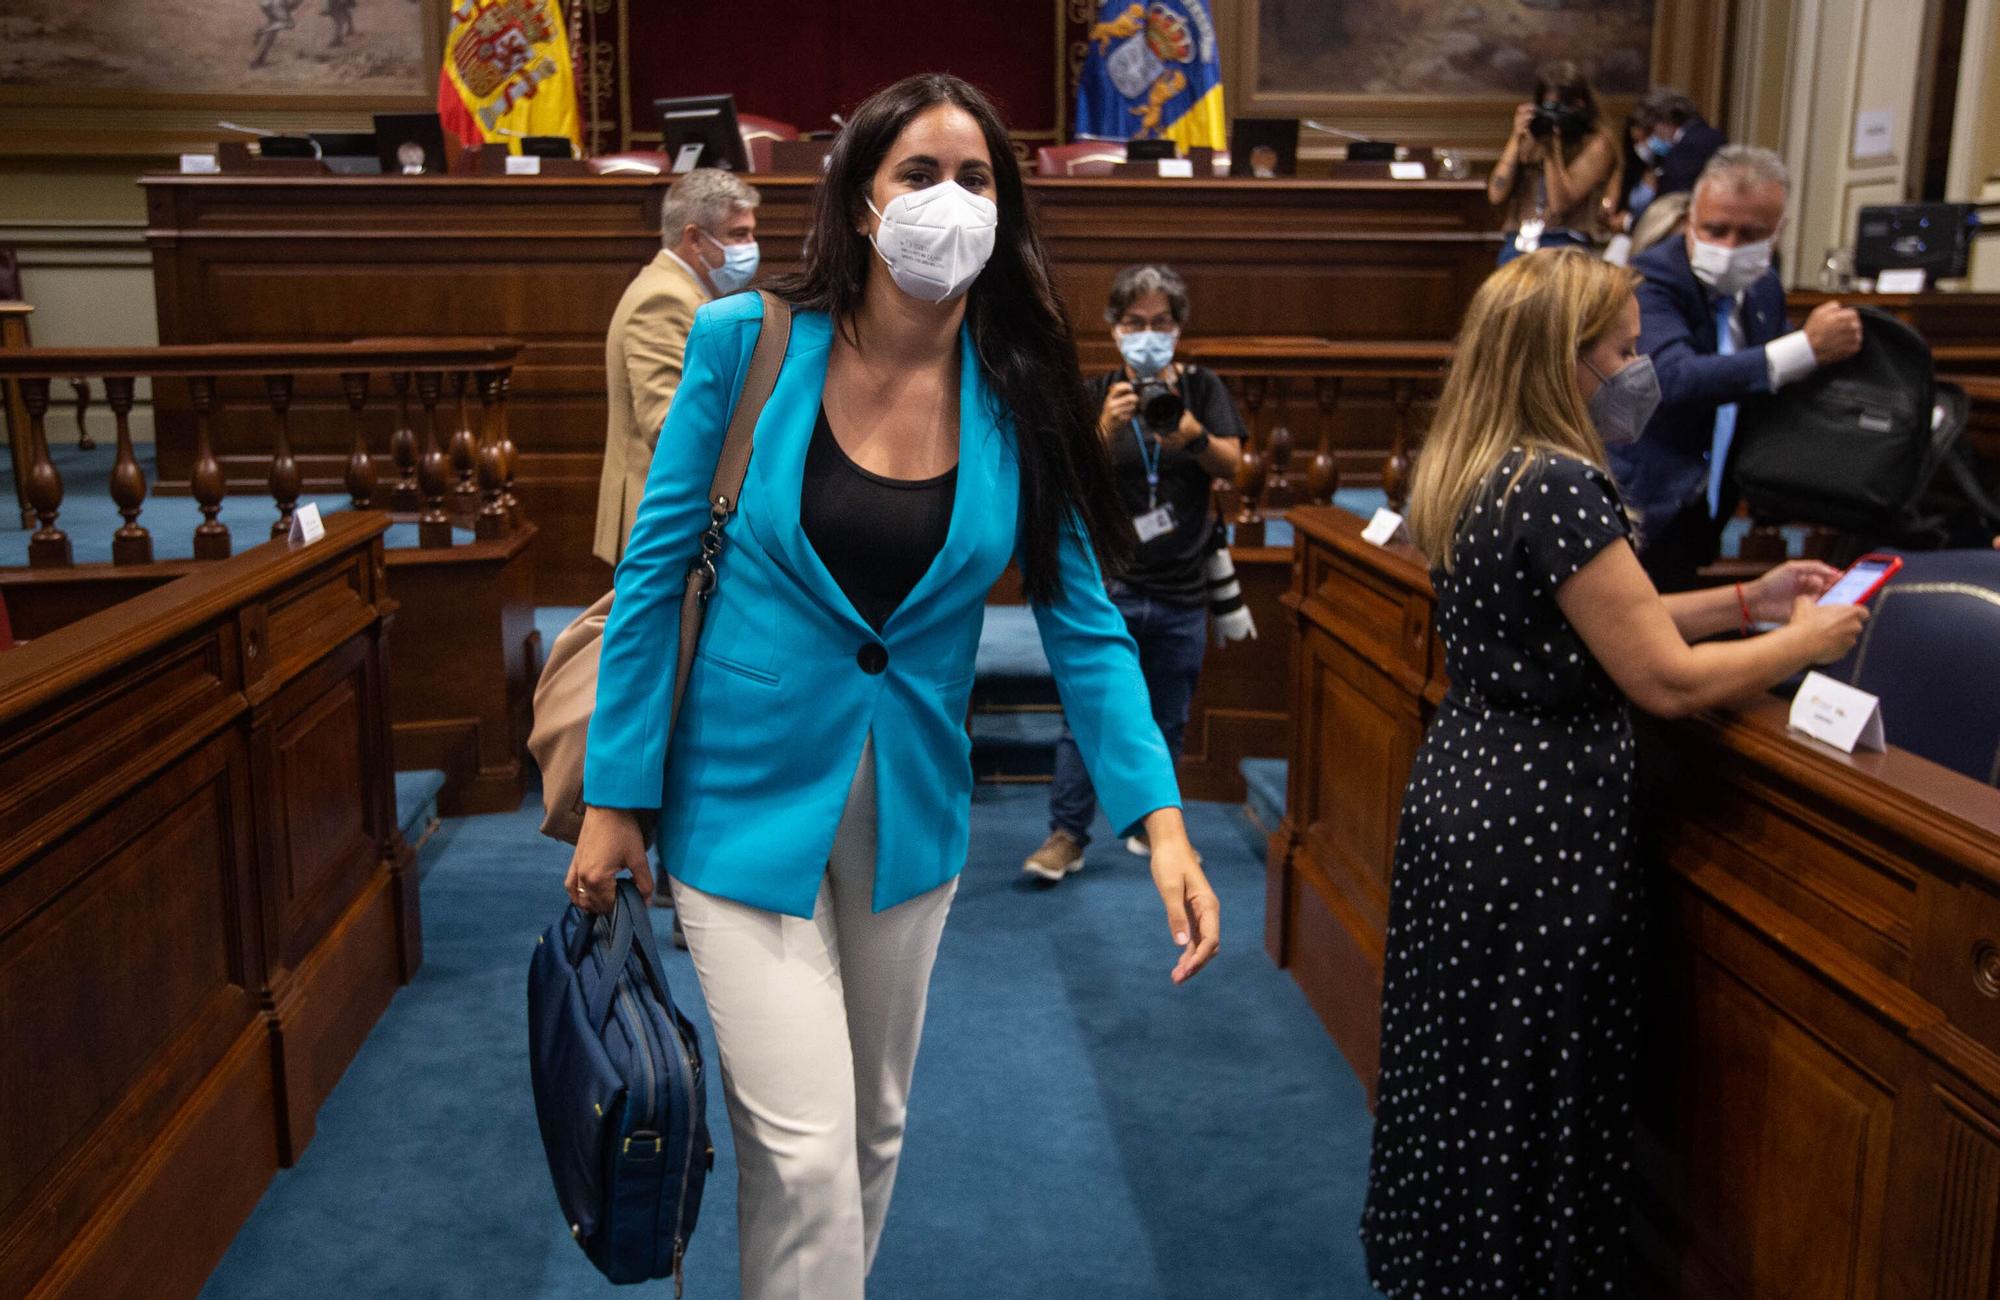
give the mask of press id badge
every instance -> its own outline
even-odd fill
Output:
[[[1169,533],[1175,528],[1176,521],[1170,504],[1164,504],[1153,510],[1134,516],[1133,523],[1139,542],[1144,543]]]

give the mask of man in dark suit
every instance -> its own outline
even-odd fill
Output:
[[[1734,494],[1726,491],[1723,473],[1740,399],[1775,389],[1859,351],[1862,334],[1857,312],[1832,301],[1815,308],[1799,331],[1788,330],[1783,287],[1771,265],[1772,242],[1783,222],[1789,181],[1783,162],[1767,149],[1729,145],[1712,158],[1695,185],[1687,232],[1640,255],[1632,265],[1644,278],[1637,292],[1643,325],[1638,349],[1651,358],[1659,379],[1661,405],[1638,441],[1608,450],[1624,498],[1641,516],[1641,560],[1663,593],[1698,586],[1697,570],[1715,558],[1723,525],[1735,508]]]
[[[1726,135],[1703,118],[1694,102],[1687,96],[1667,88],[1657,88],[1642,99],[1634,114],[1637,119],[1650,125],[1650,137],[1642,143],[1641,151],[1653,161],[1653,196],[1690,191],[1708,162],[1726,144]]]

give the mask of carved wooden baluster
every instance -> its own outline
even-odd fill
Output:
[[[129,415],[134,403],[135,380],[131,377],[107,377],[104,381],[108,403],[114,415],[116,434],[116,458],[110,479],[110,492],[125,523],[114,533],[112,554],[113,564],[148,564],[153,560],[152,540],[147,529],[138,523],[146,492],[145,475],[135,456],[130,430]]]
[[[1267,477],[1267,464],[1259,445],[1262,410],[1267,390],[1267,380],[1261,376],[1246,376],[1243,381],[1244,406],[1249,416],[1246,440],[1235,476],[1238,498],[1237,525],[1249,525],[1260,521],[1257,504]]]
[[[95,450],[96,444],[89,432],[86,417],[91,401],[91,392],[88,378],[78,377],[68,381],[72,391],[75,408],[75,416],[77,428],[77,446],[79,450]]]
[[[1288,479],[1288,469],[1294,449],[1294,437],[1288,423],[1288,405],[1290,393],[1290,377],[1278,375],[1275,379],[1276,399],[1272,428],[1265,442],[1265,454],[1268,465],[1268,479],[1265,499],[1258,503],[1261,509],[1281,509],[1290,504],[1293,496]]]
[[[228,559],[232,548],[230,530],[217,519],[225,491],[224,476],[212,450],[211,427],[215,409],[215,379],[211,376],[195,376],[188,379],[191,404],[195,413],[196,455],[190,486],[204,520],[196,527],[193,543],[195,559]]]
[[[1410,467],[1408,453],[1412,404],[1414,399],[1414,381],[1404,378],[1391,380],[1391,396],[1396,409],[1396,420],[1391,449],[1383,467],[1382,482],[1391,508],[1400,511],[1406,502]]]
[[[50,402],[50,381],[46,378],[25,378],[19,381],[21,397],[28,414],[32,457],[27,482],[27,497],[40,525],[30,538],[28,561],[31,566],[69,566],[72,562],[71,540],[57,525],[64,494],[60,475],[49,455],[46,437],[46,416]]]
[[[1306,480],[1306,495],[1309,502],[1316,504],[1330,503],[1339,485],[1338,463],[1331,452],[1331,431],[1335,412],[1341,396],[1342,380],[1338,375],[1315,379],[1315,396],[1318,409],[1318,433],[1316,450],[1308,466]]]
[[[468,373],[463,369],[451,373],[451,385],[456,407],[456,426],[450,437],[448,446],[451,465],[457,479],[448,511],[454,518],[471,519],[480,505],[479,490],[474,481],[478,456],[478,439],[470,427],[467,397]]]
[[[265,375],[267,398],[275,419],[275,446],[268,484],[279,514],[270,531],[273,539],[286,537],[290,533],[302,484],[302,476],[289,441],[289,409],[293,394],[293,378],[288,374]]]
[[[395,429],[390,438],[391,455],[397,470],[397,482],[391,493],[390,510],[398,512],[415,512],[420,508],[421,500],[417,479],[418,441],[410,416],[409,392],[412,374],[408,371],[396,371],[391,374],[392,387],[396,395],[397,412]]]
[[[497,370],[498,382],[498,430],[504,468],[504,483],[501,501],[507,510],[510,526],[517,526],[521,523],[520,504],[514,493],[518,456],[518,450],[510,432],[509,401],[511,390],[511,367],[501,367]]]
[[[340,380],[350,413],[353,430],[351,451],[345,475],[345,482],[354,510],[370,509],[376,480],[376,469],[368,448],[365,410],[369,393],[370,375],[363,372],[342,372]]]
[[[441,445],[441,430],[438,404],[442,389],[442,373],[437,371],[424,371],[417,374],[417,387],[425,413],[425,426],[419,472],[423,503],[419,518],[419,546],[425,548],[449,547],[452,543],[451,523],[445,508],[445,496],[450,487],[448,462]]]
[[[498,373],[485,369],[476,376],[482,410],[481,441],[478,451],[478,477],[481,501],[475,524],[475,536],[482,540],[502,538],[510,531],[511,524],[502,497],[505,481],[505,459],[500,440],[498,424],[500,416],[501,379]]]

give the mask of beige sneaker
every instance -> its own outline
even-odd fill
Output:
[[[1059,882],[1067,875],[1080,869],[1083,861],[1083,845],[1068,832],[1059,829],[1052,831],[1043,844],[1025,859],[1023,867],[1025,873],[1050,882]]]

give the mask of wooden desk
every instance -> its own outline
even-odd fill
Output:
[[[1900,751],[1849,758],[1788,733],[1781,700],[1677,723],[1640,722],[1640,831],[1658,889],[1651,1056],[1643,1073],[1636,1246],[1644,1295],[1662,1297],[1992,1297],[2000,1286],[2000,793]],[[1412,551],[1362,543],[1358,517],[1318,508],[1296,510],[1292,694],[1295,726],[1287,818],[1271,841],[1265,941],[1275,960],[1290,969],[1373,1095],[1389,868],[1402,796],[1419,740],[1446,686],[1427,573]]]
[[[145,177],[161,343],[344,341],[371,336],[510,334],[528,342],[511,384],[511,432],[521,451],[516,493],[543,532],[536,563],[539,600],[585,602],[608,585],[609,569],[588,557],[604,431],[604,332],[625,285],[656,250],[661,178]],[[1056,178],[1029,182],[1089,369],[1115,360],[1102,309],[1114,271],[1136,261],[1168,261],[1187,278],[1194,301],[1193,330],[1202,337],[1280,334],[1436,341],[1448,339],[1499,245],[1480,183]],[[795,266],[807,224],[812,178],[756,177],[764,266],[774,272]],[[338,487],[347,438],[338,401],[301,396],[292,409],[292,438],[310,491]],[[161,491],[183,491],[191,466],[192,420],[175,385],[157,395]],[[218,451],[231,481],[261,486],[270,446],[225,417],[218,421]]]
[[[313,1136],[316,1113],[393,995],[423,959],[415,858],[396,827],[383,636],[395,608],[383,581],[383,514],[331,515],[324,538],[308,547],[269,541],[0,654],[0,1051],[6,1052],[0,1128],[0,1295],[58,1300],[195,1296],[279,1167],[294,1165]]]

